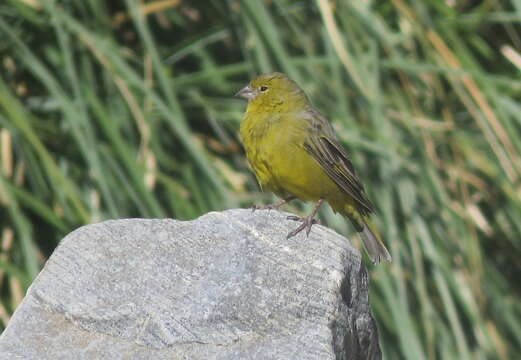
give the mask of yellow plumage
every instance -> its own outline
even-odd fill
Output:
[[[313,217],[323,201],[327,201],[335,211],[347,217],[361,235],[371,260],[375,263],[392,259],[369,220],[369,215],[373,210],[372,203],[368,200],[346,152],[339,143],[330,124],[310,103],[307,97],[297,84],[282,73],[270,73],[258,77],[237,94],[248,99],[248,106],[239,130],[248,160],[262,188],[270,190],[280,197],[289,200],[296,198],[305,201],[318,201],[317,205],[311,215],[305,218],[294,218],[303,222],[301,226],[287,236],[292,236],[307,227],[308,234],[314,221]],[[277,207],[285,201],[273,206],[265,206],[268,208]]]

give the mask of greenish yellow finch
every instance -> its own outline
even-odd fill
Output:
[[[253,208],[276,208],[288,201],[297,198],[304,201],[316,201],[316,206],[308,217],[290,217],[303,223],[287,235],[290,237],[305,229],[308,235],[312,226],[316,222],[314,218],[321,204],[326,200],[334,210],[350,220],[356,231],[360,233],[366,249],[373,263],[378,263],[382,260],[391,261],[391,257],[368,217],[375,209],[367,196],[346,151],[339,142],[331,125],[311,104],[303,90],[293,81],[282,73],[270,73],[259,76],[236,94],[248,100],[247,109],[240,127],[240,133],[248,160],[262,188],[270,190],[283,199],[275,205],[257,206]]]

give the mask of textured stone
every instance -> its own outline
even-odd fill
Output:
[[[85,226],[71,233],[63,240],[31,287],[0,339],[0,359],[314,359],[381,359],[377,331],[368,302],[368,277],[359,253],[345,238],[324,227],[315,225],[309,237],[302,234],[288,240],[284,236],[298,224],[285,218],[287,214],[275,211],[228,210],[223,212],[213,212],[192,221],[130,219],[110,221]]]

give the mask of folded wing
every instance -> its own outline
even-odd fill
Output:
[[[346,151],[338,141],[333,129],[327,120],[314,109],[308,113],[309,115],[310,128],[309,135],[304,144],[306,150],[318,163],[321,167],[342,190],[354,199],[359,206],[359,210],[365,215],[374,211],[374,207],[366,195],[362,185],[358,178]]]

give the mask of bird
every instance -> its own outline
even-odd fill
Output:
[[[319,223],[315,217],[323,202],[327,202],[335,213],[339,213],[350,221],[356,231],[360,233],[367,254],[374,265],[382,261],[391,261],[391,256],[370,218],[375,209],[368,197],[349,157],[348,153],[340,143],[331,124],[311,103],[308,97],[298,84],[283,73],[273,72],[260,75],[234,95],[248,100],[246,111],[241,122],[239,133],[249,163],[262,190],[269,190],[282,199],[278,202],[268,205],[254,205],[252,210],[276,209],[292,200],[310,201],[317,202],[308,217],[289,216],[288,219],[302,222],[297,228],[287,234],[287,239],[305,230],[308,237],[313,224]]]

